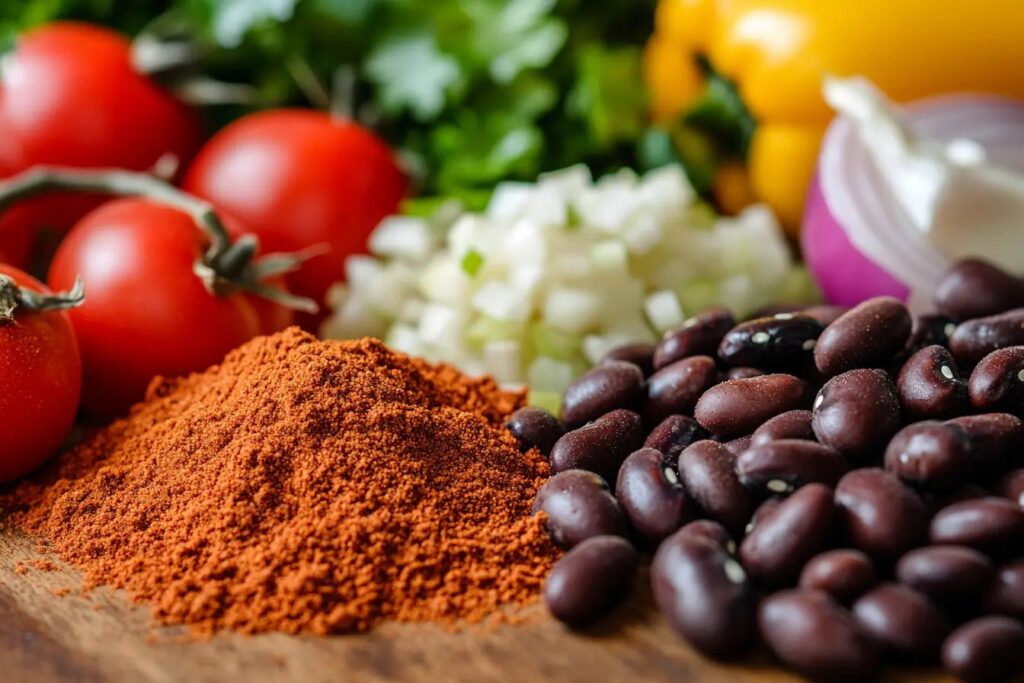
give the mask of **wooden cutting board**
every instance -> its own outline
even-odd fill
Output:
[[[801,680],[774,667],[763,653],[753,655],[739,666],[710,663],[685,645],[654,610],[644,576],[639,577],[636,598],[597,628],[582,634],[569,632],[537,607],[527,609],[528,623],[519,626],[473,627],[455,633],[427,624],[387,624],[368,634],[318,638],[276,634],[251,637],[227,634],[203,641],[189,640],[181,628],[154,628],[146,609],[130,603],[122,594],[103,588],[82,595],[79,574],[53,557],[37,551],[34,541],[17,532],[0,532],[0,680],[15,683],[73,681],[82,683],[239,681],[246,683],[269,681],[374,681],[558,681],[676,681],[782,683]],[[893,669],[882,680],[894,682],[938,683],[953,680],[933,671]]]

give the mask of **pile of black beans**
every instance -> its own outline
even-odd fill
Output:
[[[549,457],[553,475],[538,493],[535,503],[555,541],[569,551],[555,564],[544,590],[550,613],[571,626],[584,626],[610,611],[631,589],[642,555],[653,552],[649,575],[655,601],[671,625],[690,644],[711,658],[734,659],[760,639],[779,661],[806,677],[826,681],[857,680],[875,675],[883,662],[939,663],[966,681],[998,680],[1024,668],[1024,322],[1024,282],[980,261],[963,261],[949,272],[936,291],[936,313],[913,317],[895,298],[875,298],[850,309],[828,306],[772,311],[739,323],[725,309],[703,312],[655,344],[620,346],[567,390],[560,419],[538,408],[523,408],[507,424],[525,448],[536,447]]]

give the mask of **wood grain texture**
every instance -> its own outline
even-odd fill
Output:
[[[687,647],[655,612],[642,576],[636,599],[596,629],[583,634],[569,633],[537,607],[528,609],[528,623],[519,626],[475,627],[453,633],[427,624],[388,624],[368,634],[319,638],[275,634],[252,637],[227,634],[203,641],[190,641],[181,628],[155,628],[146,609],[131,604],[123,595],[101,588],[84,595],[79,592],[80,575],[51,556],[39,553],[32,539],[9,531],[0,533],[0,680],[21,683],[63,682],[104,683],[131,681],[162,683],[232,681],[252,683],[287,681],[317,682],[464,681],[658,681],[722,683],[784,683],[801,680],[774,667],[763,654],[753,655],[741,665],[711,664]],[[906,669],[889,671],[883,680],[894,682],[942,683],[952,680],[934,672]],[[58,568],[47,572],[27,565],[42,560],[53,561]],[[22,575],[15,570],[20,563],[28,568]]]

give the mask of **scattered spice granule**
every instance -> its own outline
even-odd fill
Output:
[[[59,587],[50,590],[50,593],[57,597],[63,598],[71,593],[71,589],[67,587]]]

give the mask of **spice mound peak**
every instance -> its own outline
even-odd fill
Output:
[[[488,378],[469,378],[450,367],[433,365],[392,351],[377,341],[325,342],[293,329],[245,344],[208,371],[177,380],[156,379],[130,415],[89,438],[34,481],[24,483],[1,502],[15,524],[47,539],[61,556],[82,568],[88,584],[108,584],[127,590],[134,599],[152,605],[158,621],[188,625],[201,634],[223,629],[323,633],[364,630],[383,620],[477,621],[501,608],[534,601],[555,553],[539,519],[530,516],[534,496],[549,470],[537,451],[522,453],[500,423],[523,402],[523,395],[502,391]]]

